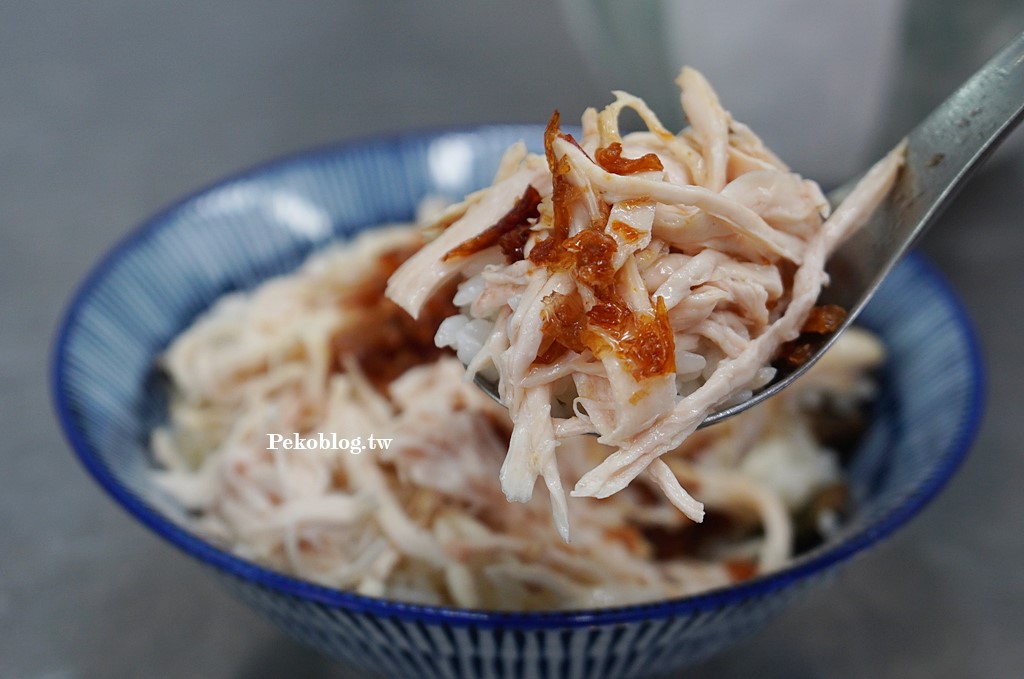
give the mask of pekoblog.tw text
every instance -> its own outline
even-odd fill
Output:
[[[336,432],[326,433],[320,432],[315,436],[302,437],[297,431],[290,436],[279,434],[267,434],[268,440],[268,450],[346,450],[353,454],[360,454],[367,450],[388,450],[393,439],[377,437],[371,434],[365,440],[360,436],[349,438],[339,437]]]

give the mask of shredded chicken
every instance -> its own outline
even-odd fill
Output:
[[[677,134],[670,134],[642,100],[620,91],[603,111],[586,110],[580,140],[562,132],[557,111],[546,128],[544,156],[525,153],[521,144],[509,150],[494,184],[451,212],[460,216],[430,229],[438,235],[396,271],[387,284],[387,296],[415,317],[443,284],[460,281],[454,300],[461,312],[440,324],[436,345],[453,348],[467,366],[466,380],[478,373],[497,380],[499,395],[513,422],[511,442],[499,474],[508,501],[528,502],[539,476],[547,487],[558,532],[569,541],[567,502],[560,469],[564,442],[583,433],[597,434],[610,453],[576,478],[572,497],[610,498],[644,474],[687,518],[702,522],[705,507],[684,488],[662,456],[680,447],[712,411],[744,399],[774,378],[773,360],[782,345],[797,339],[827,279],[824,269],[829,254],[870,216],[891,186],[904,157],[902,145],[875,164],[833,214],[818,185],[790,171],[749,128],[733,120],[704,78],[696,71],[685,67],[678,78],[682,107],[691,126]],[[618,116],[626,108],[636,111],[648,130],[621,135]]]
[[[323,585],[409,602],[504,610],[587,608],[650,601],[703,591],[782,567],[794,554],[795,514],[822,490],[842,481],[837,455],[814,440],[813,419],[804,406],[828,397],[854,409],[872,395],[865,373],[882,359],[879,342],[866,332],[849,335],[792,390],[740,416],[691,437],[627,489],[605,500],[583,498],[561,503],[560,475],[576,479],[614,451],[591,436],[569,436],[568,419],[546,416],[539,429],[514,428],[506,410],[463,379],[464,367],[452,354],[430,355],[420,349],[421,336],[432,336],[446,306],[426,295],[419,329],[405,326],[382,295],[386,278],[402,258],[423,245],[418,231],[409,226],[373,229],[349,243],[314,256],[299,271],[221,300],[172,343],[160,361],[174,388],[168,422],[153,433],[152,447],[161,467],[155,479],[174,501],[193,513],[198,530],[243,557]],[[491,326],[529,334],[537,316],[517,314],[564,284],[565,277],[524,276],[521,263],[489,273],[497,320],[459,331],[476,334],[478,351],[505,352]],[[545,411],[555,387],[553,375],[575,372],[592,418],[599,416],[611,384],[593,364],[566,354],[543,368],[549,372],[520,388],[523,407]],[[528,503],[507,503],[496,482],[503,469],[508,485],[524,495],[531,489],[516,484],[525,470],[540,470],[562,521],[573,520],[573,542],[568,545],[551,525],[543,496]],[[364,451],[268,448],[269,436],[390,438],[388,447]],[[701,496],[710,520],[698,528],[668,501],[678,478]],[[380,359],[383,351],[405,367],[395,376]],[[707,280],[726,280],[731,269],[715,268]],[[510,289],[520,302],[505,309]],[[667,277],[645,266],[641,275]],[[410,353],[394,340],[405,335]],[[526,364],[528,378],[540,369]]]

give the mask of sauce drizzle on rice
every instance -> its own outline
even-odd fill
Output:
[[[371,273],[339,299],[339,304],[356,317],[356,321],[338,330],[331,341],[332,365],[339,371],[345,371],[344,360],[354,360],[365,377],[381,391],[396,378],[414,366],[438,360],[442,355],[451,354],[450,350],[436,346],[434,339],[440,322],[458,312],[451,300],[456,288],[454,282],[442,287],[426,304],[420,318],[415,320],[384,295],[387,280],[401,264],[419,249],[420,242],[387,250],[379,254]]]

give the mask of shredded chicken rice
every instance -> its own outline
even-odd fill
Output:
[[[833,214],[817,185],[789,171],[748,128],[730,118],[700,74],[686,68],[678,79],[690,128],[669,134],[641,100],[621,92],[604,111],[586,110],[579,141],[560,131],[557,114],[547,128],[544,156],[513,145],[500,164],[493,185],[407,225],[380,226],[311,257],[298,271],[220,300],[172,343],[159,361],[171,384],[170,417],[152,435],[157,481],[171,499],[192,512],[197,529],[240,556],[324,585],[409,602],[505,610],[588,608],[649,601],[701,592],[783,567],[809,533],[820,539],[834,530],[847,502],[840,457],[822,438],[821,418],[859,424],[875,389],[868,373],[884,358],[875,336],[854,327],[792,389],[718,425],[696,430],[708,412],[769,382],[779,350],[809,328],[829,252],[879,203],[901,162],[900,149],[878,163]],[[320,436],[389,441],[376,449],[301,449],[267,445],[270,437]],[[624,107],[636,110],[648,130],[620,135],[617,118]],[[479,372],[499,381],[502,404],[495,403],[470,381]],[[563,483],[576,482],[568,502]],[[531,499],[539,476],[542,496]]]

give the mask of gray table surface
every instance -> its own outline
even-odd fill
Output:
[[[133,522],[100,491],[73,459],[54,422],[47,394],[48,349],[57,317],[71,290],[100,255],[133,224],[184,193],[248,164],[325,142],[414,127],[498,121],[543,122],[555,104],[566,113],[609,98],[566,34],[564,20],[543,0],[518,3],[338,3],[322,0],[298,3],[98,0],[64,5],[9,0],[0,11],[0,516],[0,677],[341,677],[336,665],[296,644],[219,589],[200,568]],[[972,455],[947,490],[903,531],[849,568],[835,584],[804,599],[755,638],[692,670],[692,677],[1024,677],[1024,544],[1019,516],[1024,513],[1020,361],[1023,230],[1019,222],[1024,156],[1017,146],[992,161],[927,237],[924,247],[959,290],[980,331],[990,370],[988,415]]]

